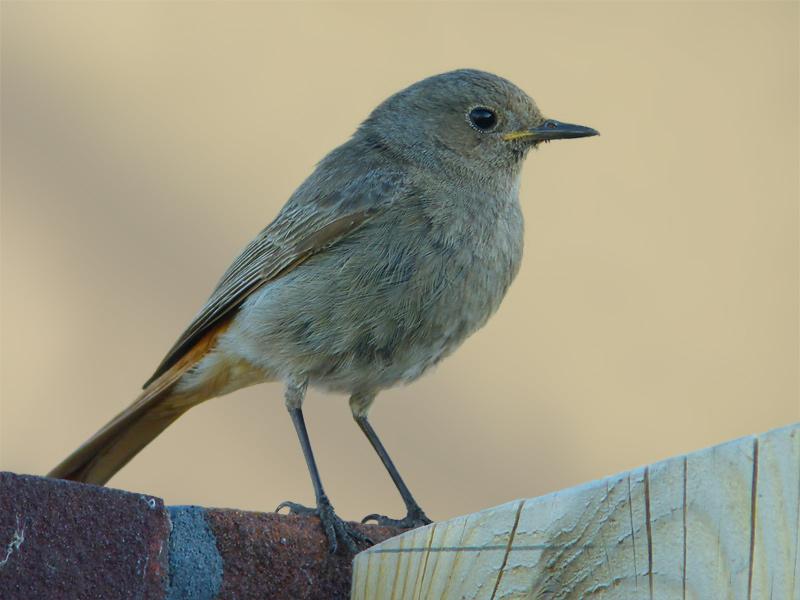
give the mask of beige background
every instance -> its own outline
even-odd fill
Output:
[[[705,3],[413,4],[19,3],[2,2],[2,454],[0,468],[43,474],[131,400],[241,247],[267,222],[324,153],[344,140],[379,100],[423,76],[467,65],[506,75],[533,95],[547,115],[601,129],[601,138],[554,143],[529,156],[521,190],[528,231],[523,269],[499,313],[452,358],[415,385],[385,393],[373,412],[373,422],[429,516],[440,519],[524,496],[532,496],[798,419],[798,3]],[[111,485],[162,495],[167,501],[268,510],[284,499],[312,501],[311,487],[277,384],[239,392],[190,411],[113,480]],[[329,495],[344,517],[357,518],[369,512],[401,513],[401,504],[374,454],[351,421],[345,398],[314,393],[306,404],[307,419]]]

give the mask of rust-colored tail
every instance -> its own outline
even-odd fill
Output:
[[[171,385],[165,388],[161,386],[146,389],[133,404],[119,414],[51,471],[47,476],[58,478],[103,485],[149,443],[189,408],[206,398],[202,397],[193,402],[189,396],[173,394]]]
[[[169,369],[148,385],[136,400],[51,471],[47,476],[58,478],[103,485],[149,443],[187,410],[205,400],[230,390],[220,390],[221,384],[227,383],[230,374],[223,364],[217,366],[216,372],[210,374],[206,385],[195,386],[192,391],[175,392],[176,383],[213,348],[219,335],[226,330],[227,324],[223,323],[204,336]]]

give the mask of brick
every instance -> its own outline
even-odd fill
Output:
[[[335,600],[349,597],[353,555],[329,554],[326,540],[317,518],[187,506],[165,507],[160,498],[108,488],[33,476],[0,472],[0,600],[74,599],[208,600],[217,599]],[[368,525],[353,524],[377,543],[402,532],[398,529]]]
[[[327,549],[327,542],[318,519],[311,517],[246,512],[235,510],[208,510],[206,517],[214,534],[223,564],[223,579],[219,599],[243,599],[332,600],[349,598],[353,555],[330,554]],[[398,534],[401,530],[373,525],[353,524],[377,543]]]
[[[7,600],[64,599],[91,599],[162,598],[167,581],[167,546],[170,526],[163,503],[159,498],[96,486],[1,472],[0,478],[0,598]]]

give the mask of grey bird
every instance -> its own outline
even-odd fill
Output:
[[[103,484],[186,410],[204,401],[256,383],[281,380],[285,386],[285,403],[299,438],[317,501],[312,509],[290,501],[281,504],[293,513],[318,515],[333,552],[344,547],[352,551],[368,539],[337,516],[322,486],[304,422],[302,407],[307,385],[349,395],[352,415],[382,461],[405,503],[407,515],[399,520],[373,513],[364,519],[387,525],[413,527],[431,522],[411,494],[369,422],[368,411],[379,391],[412,381],[449,354],[495,312],[518,271],[523,250],[523,218],[518,199],[522,164],[530,149],[550,140],[598,135],[594,129],[545,118],[531,98],[511,82],[485,71],[462,69],[430,77],[399,91],[380,104],[345,143],[329,153],[292,195],[271,224],[261,231],[227,270],[203,308],[168,353],[135,401],[49,473],[51,477]]]

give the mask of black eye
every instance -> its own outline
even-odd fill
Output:
[[[476,107],[471,110],[468,116],[470,121],[473,126],[482,131],[487,131],[496,125],[497,121],[496,114],[490,109],[483,107]]]

